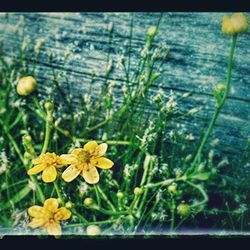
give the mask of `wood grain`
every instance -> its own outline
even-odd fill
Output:
[[[131,13],[90,13],[12,13],[8,15],[8,23],[5,25],[5,13],[0,14],[0,29],[1,35],[5,42],[4,52],[7,57],[11,58],[16,55],[23,38],[15,33],[20,17],[24,17],[24,23],[20,24],[19,32],[23,30],[23,35],[29,35],[32,45],[39,38],[46,38],[38,60],[38,66],[37,77],[41,90],[45,92],[45,87],[51,85],[52,73],[52,68],[57,71],[62,71],[67,78],[71,87],[68,91],[73,97],[75,107],[89,87],[92,72],[96,72],[97,78],[93,86],[94,91],[98,92],[105,77],[105,70],[107,62],[107,56],[109,49],[109,39],[108,24],[113,23],[113,39],[110,50],[114,67],[110,78],[116,82],[116,96],[121,94],[121,85],[125,78],[123,70],[116,65],[124,48],[128,47],[130,31]],[[169,59],[162,66],[160,75],[151,90],[152,96],[161,86],[167,95],[172,88],[177,96],[187,92],[193,92],[193,95],[179,104],[181,112],[195,107],[202,108],[192,121],[183,121],[189,132],[193,132],[197,138],[211,116],[214,108],[212,91],[216,84],[226,80],[226,66],[230,43],[230,37],[223,35],[220,30],[222,17],[226,13],[164,13],[154,45],[164,44],[170,49]],[[216,149],[229,156],[238,157],[245,145],[247,139],[250,134],[250,66],[250,36],[249,32],[239,37],[234,62],[232,78],[232,90],[229,98],[216,125],[212,138],[220,138],[220,143]],[[147,29],[152,25],[156,25],[160,13],[134,13],[134,22],[131,55],[131,69],[134,70],[142,49],[145,43]],[[73,50],[69,61],[65,66],[63,62],[67,48]],[[55,58],[51,65],[48,61],[48,51],[53,51]],[[148,112],[155,112],[149,102]],[[65,82],[61,81],[63,87]]]

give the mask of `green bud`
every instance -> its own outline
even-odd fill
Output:
[[[187,204],[180,204],[177,208],[177,210],[178,214],[182,216],[182,217],[186,217],[190,215],[191,211],[191,209],[189,205]]]
[[[156,26],[152,26],[148,29],[147,34],[147,36],[152,37],[154,37],[157,33],[157,27]]]
[[[23,138],[23,142],[27,144],[31,143],[32,141],[32,139],[30,135],[24,135]]]
[[[122,197],[123,199],[124,194],[120,191],[117,192],[117,197],[121,199]]]
[[[86,197],[83,203],[85,206],[90,206],[94,204],[94,200],[92,198],[88,197],[87,199]]]
[[[137,196],[141,195],[143,192],[142,188],[136,187],[134,190],[134,194]]]
[[[174,183],[169,186],[168,187],[168,192],[173,193],[175,193],[177,188],[177,187],[176,183]]]
[[[69,209],[72,208],[72,204],[73,206],[72,201],[71,203],[70,201],[66,203],[65,206],[65,207]]]
[[[44,104],[45,109],[49,112],[51,112],[49,113],[53,112],[54,108],[54,106],[52,102],[48,101]]]

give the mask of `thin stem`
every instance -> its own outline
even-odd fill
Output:
[[[60,190],[58,186],[57,181],[54,181],[54,186],[59,199],[60,199],[63,205],[65,204],[65,202]]]
[[[174,198],[172,198],[171,203],[171,210],[170,208],[171,217],[170,232],[173,232],[175,220],[175,202]]]
[[[32,99],[34,102],[36,106],[40,112],[41,114],[44,118],[45,120],[46,116],[46,113],[42,108],[36,96],[34,95],[32,95]]]
[[[48,116],[47,117],[46,122],[46,126],[45,137],[43,147],[41,153],[42,154],[46,152],[48,147],[50,137],[51,129],[51,123],[52,123]]]
[[[230,52],[228,60],[227,72],[227,76],[226,89],[222,99],[220,103],[216,109],[208,128],[203,138],[199,148],[196,154],[192,164],[192,168],[197,166],[198,165],[197,162],[199,161],[201,154],[203,150],[212,131],[216,121],[221,110],[224,105],[226,98],[227,98],[230,91],[231,83],[232,65],[233,61],[233,57],[236,45],[237,38],[237,34],[232,37],[232,40]]]
[[[12,136],[6,128],[2,121],[0,120],[1,125],[2,123],[3,129],[13,146],[20,159],[26,170],[27,172],[28,170],[28,166],[27,166],[20,149],[19,148],[17,144]],[[30,176],[30,180],[31,179],[33,183],[35,183],[38,193],[38,197],[41,202],[44,202],[45,198],[45,197],[39,184],[37,180],[34,176]]]
[[[199,191],[202,195],[203,196],[203,200],[190,206],[190,207],[194,208],[192,207],[196,207],[204,204],[207,203],[208,199],[208,197],[204,189],[199,185],[197,185],[191,182],[186,180],[185,182],[193,187]]]
[[[109,140],[105,141],[101,140],[96,140],[94,139],[98,144],[99,143],[103,143],[104,142],[110,145],[125,145],[123,146],[130,145],[134,145],[131,142],[127,141],[121,141]],[[78,138],[76,139],[80,142],[88,142],[92,140],[93,140],[93,139],[86,139],[82,138]]]
[[[90,225],[103,225],[115,222],[117,221],[117,217],[116,219],[112,219],[100,221],[81,223],[72,224],[68,225],[65,225],[64,228],[79,227]]]
[[[100,207],[101,203],[100,196],[96,185],[94,185],[95,192],[96,194],[98,207]]]
[[[84,223],[88,223],[86,224],[90,223],[79,213],[74,209],[71,209],[72,213],[77,216],[80,220],[81,221]]]
[[[98,191],[102,197],[114,213],[115,211],[116,213],[116,210],[113,204],[111,203],[106,195],[98,184],[97,183],[96,187]]]

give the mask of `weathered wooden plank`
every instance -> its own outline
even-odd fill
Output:
[[[120,87],[125,77],[122,69],[117,65],[124,48],[128,47],[129,32],[131,13],[11,13],[6,27],[4,23],[4,15],[0,15],[0,32],[4,31],[3,37],[7,42],[5,52],[10,58],[14,56],[23,39],[15,35],[15,29],[22,15],[25,22],[18,27],[24,30],[23,34],[29,35],[33,45],[38,38],[45,38],[46,42],[43,46],[38,61],[39,66],[37,77],[38,81],[49,87],[52,76],[52,68],[64,72],[71,84],[70,94],[74,96],[74,106],[89,87],[91,71],[95,71],[98,80],[93,84],[93,89],[98,93],[102,81],[106,73],[105,69],[109,47],[109,33],[107,28],[109,23],[113,23],[113,38],[111,46],[111,56],[114,67],[110,78],[116,82],[116,92],[118,96],[121,92]],[[230,42],[229,38],[221,34],[220,28],[222,16],[226,13],[165,13],[162,19],[159,31],[155,44],[164,44],[170,48],[170,54],[168,59],[163,65],[161,70],[162,74],[155,83],[152,89],[152,95],[161,86],[167,94],[172,88],[177,95],[192,91],[194,95],[186,100],[181,107],[182,112],[193,107],[203,107],[202,111],[197,114],[191,124],[187,123],[187,129],[191,131],[195,126],[198,137],[200,124],[204,124],[204,118],[212,116],[213,106],[212,90],[216,83],[225,81],[226,65]],[[249,66],[250,60],[249,32],[243,36],[239,36],[234,63],[233,76],[233,86],[230,97],[223,110],[223,114],[219,119],[213,136],[220,138],[221,142],[219,146],[220,150],[238,154],[240,153],[250,132],[249,122],[250,116],[250,87],[249,76],[250,70]],[[145,34],[148,27],[157,23],[160,13],[135,13],[131,54],[131,66],[134,71],[146,38]],[[67,47],[72,50],[71,60],[65,65],[63,61]],[[48,62],[48,51],[52,51],[56,56],[50,66]],[[41,88],[44,92],[46,87],[42,84]],[[151,106],[149,106],[149,112],[154,112]],[[60,82],[64,86],[65,82]]]

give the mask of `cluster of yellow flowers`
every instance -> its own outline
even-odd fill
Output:
[[[114,164],[112,161],[104,157],[108,146],[105,142],[98,145],[96,141],[90,141],[83,146],[83,148],[74,148],[71,153],[58,156],[54,153],[47,152],[32,160],[32,162],[35,166],[28,170],[28,175],[33,175],[42,172],[42,180],[47,183],[54,182],[58,176],[57,169],[61,168],[64,166],[68,166],[62,174],[63,181],[70,182],[80,175],[84,178],[87,183],[92,184],[98,183],[99,179],[99,175],[96,167],[107,169],[111,168]],[[71,212],[65,207],[58,208],[59,206],[58,200],[54,198],[49,198],[44,203],[43,207],[35,205],[28,209],[28,214],[33,218],[29,226],[33,228],[41,227],[47,231],[49,235],[53,235],[57,237],[61,235],[61,230],[60,221],[69,219],[71,216]]]
[[[114,163],[110,160],[104,157],[103,157],[106,152],[108,146],[105,142],[99,145],[94,141],[90,141],[82,148],[78,148],[74,149],[71,153],[67,154],[63,154],[59,156],[54,153],[47,152],[41,155],[37,158],[32,161],[35,166],[28,171],[28,175],[33,175],[42,172],[42,180],[47,183],[55,181],[57,176],[57,169],[69,165],[66,170],[62,173],[62,177],[64,181],[68,182],[72,181],[80,175],[84,178],[86,182],[90,184],[94,184],[98,183],[99,179],[99,175],[96,167],[104,169],[108,169],[112,167]]]

